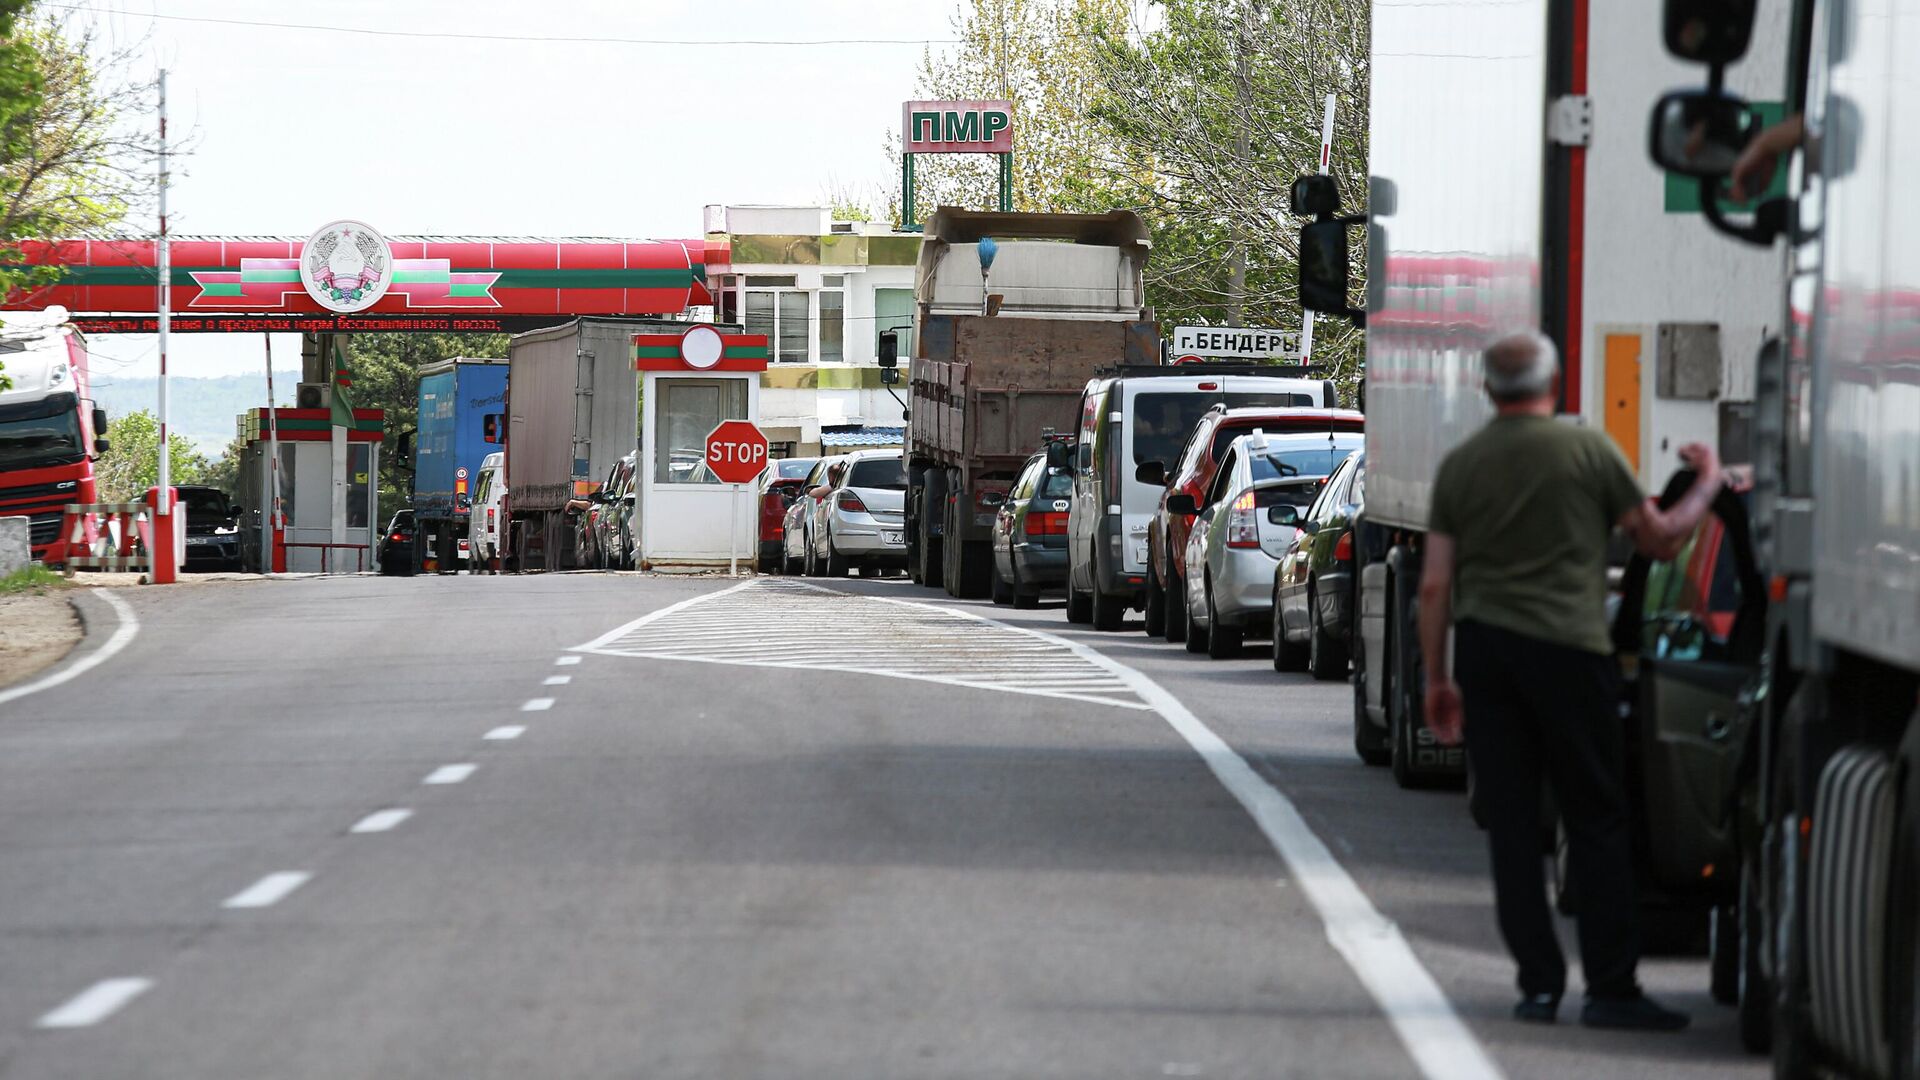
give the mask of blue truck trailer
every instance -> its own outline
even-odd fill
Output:
[[[454,572],[465,558],[472,494],[485,456],[502,448],[497,442],[488,442],[486,417],[505,413],[508,384],[508,360],[504,359],[455,358],[424,366],[420,373],[412,503],[416,522],[412,571],[432,567],[440,572]]]

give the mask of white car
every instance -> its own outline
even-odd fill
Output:
[[[484,458],[474,490],[471,507],[468,536],[463,542],[467,549],[469,573],[496,573],[500,568],[497,561],[504,522],[506,486],[504,480],[504,452],[494,452]]]
[[[821,457],[817,460],[803,482],[800,492],[784,513],[781,548],[782,572],[789,575],[799,574],[811,562],[808,554],[813,524],[817,517],[819,502],[812,494],[816,489],[828,486],[835,469],[846,461],[846,456]]]
[[[1248,632],[1265,637],[1272,625],[1272,585],[1275,569],[1297,532],[1296,524],[1333,471],[1364,442],[1362,434],[1348,432],[1273,435],[1257,430],[1231,442],[1202,504],[1184,511],[1197,514],[1186,545],[1185,611],[1186,627],[1186,649],[1220,659],[1239,656]],[[1191,501],[1185,494],[1170,495],[1168,506],[1180,513],[1173,500]]]
[[[804,571],[810,576],[843,576],[856,565],[864,576],[906,568],[904,509],[906,478],[901,450],[873,450],[850,453],[844,459],[846,466],[825,499],[811,500],[804,552]]]

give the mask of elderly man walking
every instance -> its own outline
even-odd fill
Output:
[[[1540,839],[1541,784],[1549,781],[1570,842],[1571,872],[1581,884],[1578,936],[1588,995],[1581,1019],[1588,1026],[1667,1031],[1683,1029],[1689,1019],[1644,997],[1635,978],[1639,951],[1636,896],[1618,710],[1619,683],[1605,618],[1607,545],[1615,526],[1651,557],[1673,557],[1701,520],[1722,482],[1715,453],[1696,443],[1679,451],[1698,479],[1678,504],[1664,512],[1643,495],[1626,461],[1604,434],[1554,419],[1558,366],[1554,343],[1536,332],[1502,337],[1484,351],[1485,386],[1497,415],[1444,459],[1435,481],[1420,596],[1420,636],[1426,665],[1426,725],[1443,744],[1458,744],[1464,734],[1487,820],[1499,927],[1518,966],[1519,1020],[1553,1023],[1566,985],[1566,966],[1546,899]],[[1448,657],[1450,627],[1458,656]]]

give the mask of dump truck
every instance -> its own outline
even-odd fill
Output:
[[[1144,298],[1144,272],[1151,246],[1147,226],[1134,213],[1054,214],[967,211],[943,206],[929,223],[918,261],[906,446],[907,466],[906,525],[909,572],[914,581],[965,597],[987,596],[991,581],[991,532],[997,496],[1005,497],[1022,465],[1050,433],[1076,430],[1078,401],[1089,379],[1105,368],[1161,363],[1160,337]]]
[[[451,358],[421,368],[415,440],[412,506],[416,523],[412,570],[418,570],[430,556],[440,572],[452,572],[468,558],[466,547],[474,491],[484,458],[498,448],[486,440],[488,415],[497,417],[505,411],[508,377],[507,359]]]
[[[505,428],[505,529],[501,538],[503,570],[557,570],[575,567],[574,528],[568,517],[568,505],[586,497],[619,458],[638,449],[639,381],[634,367],[632,337],[638,333],[669,333],[684,330],[687,323],[667,320],[581,317],[553,327],[521,333],[511,338]]]

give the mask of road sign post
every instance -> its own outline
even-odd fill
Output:
[[[730,520],[728,538],[730,576],[737,576],[739,505],[748,484],[758,477],[768,464],[769,443],[757,426],[747,420],[729,420],[721,423],[707,437],[705,444],[705,459],[708,470],[720,481],[734,487],[730,501]]]

